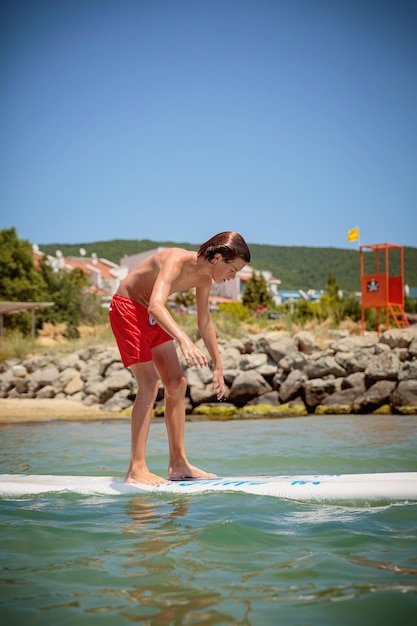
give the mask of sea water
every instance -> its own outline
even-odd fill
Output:
[[[236,493],[213,493],[184,496],[156,494],[104,496],[79,496],[72,494],[51,494],[0,500],[0,624],[4,626],[25,624],[47,626],[86,625],[220,625],[373,626],[417,624],[417,503],[401,503],[372,506],[366,503],[346,506],[307,503]],[[209,421],[186,423],[186,441],[189,460],[222,476],[417,471],[417,421],[416,417],[363,415],[217,422]],[[128,463],[131,429],[128,421],[96,421],[16,425],[0,428],[0,473],[74,474],[79,475],[124,475]],[[164,423],[156,420],[150,428],[148,462],[152,471],[167,476],[167,441]]]

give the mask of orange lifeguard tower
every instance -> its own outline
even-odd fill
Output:
[[[360,246],[360,257],[361,291],[362,296],[361,309],[362,335],[365,330],[365,308],[375,308],[377,317],[377,331],[379,335],[380,321],[380,310],[385,308],[386,325],[389,329],[391,316],[397,328],[410,326],[404,311],[404,255],[403,246],[385,243],[374,245]],[[389,253],[393,250],[397,251],[395,270],[399,269],[399,275],[390,276],[389,259]],[[369,272],[369,263],[365,261],[365,253],[368,261],[374,261],[374,272]],[[367,253],[371,251],[373,253],[371,259]]]

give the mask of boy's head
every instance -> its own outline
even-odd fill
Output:
[[[231,231],[225,231],[214,236],[206,242],[201,245],[198,251],[198,255],[203,257],[209,261],[212,261],[216,254],[220,254],[223,258],[225,262],[230,262],[237,258],[242,259],[246,264],[250,262],[251,257],[249,249],[242,236],[235,232]]]

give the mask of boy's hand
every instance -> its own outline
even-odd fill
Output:
[[[224,396],[225,390],[225,385],[222,373],[216,370],[215,369],[213,376],[212,390],[216,393],[217,400],[221,400]]]
[[[190,341],[181,344],[181,348],[188,367],[194,366],[197,367],[207,367],[208,363],[207,358],[204,353],[199,350],[195,344]]]

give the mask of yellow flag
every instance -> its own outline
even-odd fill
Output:
[[[354,241],[359,240],[359,231],[358,227],[351,229],[348,231],[347,238],[348,241]]]

